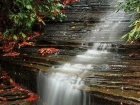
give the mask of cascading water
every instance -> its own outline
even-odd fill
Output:
[[[108,55],[110,54],[107,50],[111,45],[109,42],[120,39],[120,36],[119,38],[117,37],[118,33],[116,31],[118,28],[121,29],[120,24],[120,22],[114,22],[117,18],[116,19],[117,15],[120,15],[120,13],[116,13],[110,14],[106,13],[108,14],[102,18],[101,21],[105,21],[98,26],[94,27],[93,27],[91,32],[90,33],[91,38],[87,41],[92,41],[97,43],[94,43],[93,48],[88,49],[87,51],[82,54],[77,55],[74,59],[62,65],[55,67],[50,68],[56,71],[57,72],[52,73],[44,73],[40,71],[38,75],[38,93],[40,96],[40,97],[44,103],[44,104],[41,105],[88,105],[86,104],[91,105],[87,102],[86,98],[87,100],[86,92],[85,92],[79,89],[84,85],[85,85],[84,82],[83,78],[86,73],[91,70],[92,71],[94,71],[96,68],[95,64],[100,64],[100,62],[102,62],[106,60],[106,55]],[[103,33],[102,30],[103,29],[105,33],[105,30],[109,29],[113,32],[115,32],[116,33],[109,34]],[[108,69],[108,66],[107,65],[103,65],[103,68],[99,68],[104,70]],[[87,40],[89,38],[86,38],[83,40]],[[121,13],[121,15],[124,15],[124,13]],[[99,42],[103,42],[104,43],[99,43]],[[118,20],[121,21],[121,19]]]
[[[44,104],[45,105],[82,105],[82,98],[81,91],[80,91],[75,88],[76,86],[72,84],[79,84],[80,80],[81,79],[72,75],[71,76],[66,74],[61,73],[57,73],[45,74],[41,72],[39,74],[39,79],[38,81],[39,85],[38,89],[39,87],[39,94],[41,94],[41,99],[43,100]],[[41,90],[40,88],[41,86]]]
[[[44,73],[40,71],[39,75],[38,76],[38,93],[43,101],[45,103],[42,105],[87,105],[86,98],[86,93],[78,89],[84,84],[84,80],[83,82],[82,78],[87,71],[88,73],[88,70],[93,70],[94,68],[93,64],[73,63],[67,63],[58,67],[51,67],[57,71],[59,71],[62,73]],[[98,56],[98,61],[100,56],[104,53],[108,53],[107,51],[107,47],[111,45],[110,44],[106,44],[96,43],[93,48],[88,50],[84,53],[81,55],[77,55],[77,56],[72,62],[75,60],[81,61],[79,60],[85,61],[85,57],[88,62],[95,59],[96,56]],[[65,74],[64,72],[65,70]]]

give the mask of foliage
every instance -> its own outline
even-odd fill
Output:
[[[124,1],[119,3],[119,8],[124,10],[126,12],[134,11],[139,10],[136,12],[139,12],[140,2],[139,0],[124,0]]]
[[[45,25],[46,23],[45,21],[55,20],[56,21],[62,21],[65,16],[65,15],[62,10],[67,4],[73,2],[78,1],[76,0],[1,0],[0,3],[0,38],[3,42],[4,43],[2,47],[0,47],[1,50],[2,48],[4,52],[11,52],[12,50],[19,40],[22,41],[19,45],[19,48],[23,46],[29,45],[33,45],[33,43],[25,41],[30,40],[40,35],[41,33],[40,34],[39,30],[34,30],[33,26],[37,24],[37,28],[42,29],[42,25]],[[5,56],[9,55],[10,53]]]
[[[26,37],[26,34],[32,31],[32,27],[35,22],[40,22],[44,24],[45,26],[45,22],[43,20],[44,17],[48,17],[47,18],[52,20],[57,19],[61,21],[64,16],[60,9],[61,9],[64,7],[61,3],[56,0],[4,0],[0,1],[0,6],[1,12],[0,14],[2,18],[0,20],[1,25],[4,38],[5,38],[10,35],[16,40],[17,40],[19,34],[20,35],[24,38]]]
[[[81,1],[79,0],[60,0],[63,4],[65,6],[70,3],[72,2]]]
[[[46,54],[54,54],[60,51],[58,50],[60,49],[54,48],[40,48],[40,50],[39,48],[37,52],[41,54],[43,56]]]
[[[133,28],[132,29],[132,30],[123,36],[122,35],[122,39],[126,39],[128,41],[126,42],[134,41],[135,39],[135,41],[139,39],[140,37],[140,16],[139,18],[140,10],[140,1],[138,0],[124,0],[123,2],[119,3],[119,10],[122,9],[126,12],[127,12],[131,15],[137,14],[137,16],[130,25],[129,27]]]
[[[128,42],[133,41],[135,41],[140,38],[140,19],[138,19],[134,20],[131,24],[130,27],[133,27],[132,30],[123,36],[122,35],[122,39],[127,39]]]

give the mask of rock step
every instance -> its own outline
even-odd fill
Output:
[[[127,67],[115,64],[114,62],[108,61],[109,62],[114,63],[112,66],[112,64],[106,67],[110,67],[112,68],[107,68],[107,72],[106,70],[103,66],[104,71],[100,70],[103,68],[99,68],[103,65],[96,66],[95,71],[94,70],[94,69],[89,71],[90,73],[86,75],[82,78],[85,79],[85,84],[89,87],[86,87],[91,89],[87,90],[89,89],[85,89],[85,91],[89,91],[91,92],[96,91],[95,93],[99,91],[101,91],[103,95],[106,96],[110,95],[110,91],[114,98],[117,95],[119,98],[124,96],[127,101],[137,102],[138,100],[136,96],[132,96],[132,98],[130,98],[125,94],[127,93],[136,94],[139,92],[139,88],[138,81],[136,81],[140,79],[139,75],[140,73],[138,70],[139,66],[136,66],[131,68],[131,66]],[[53,65],[55,65],[56,64],[51,64],[51,66],[45,65],[46,64],[45,62],[41,64],[37,62],[34,63],[33,61],[34,57],[28,61],[27,57],[24,63],[22,59],[16,60],[14,59],[15,62],[9,60],[10,64],[6,63],[7,67],[10,67],[10,68],[6,68],[12,72],[16,72],[15,73],[13,77],[18,79],[14,79],[21,83],[21,80],[23,80],[24,82],[25,78],[23,77],[29,78],[27,74],[26,75],[27,71],[29,74],[29,69],[32,73],[30,73],[30,76],[34,71],[35,76],[36,74],[37,76],[37,71],[41,70],[41,71],[49,73],[56,72],[61,72],[57,70],[48,69]],[[122,92],[121,88],[119,87],[123,86],[123,89],[124,95],[120,95],[120,92]],[[102,88],[103,89],[109,90],[109,93],[104,92],[104,91],[102,92]],[[56,61],[60,61],[61,56],[60,58],[56,59]],[[29,81],[27,82],[31,82],[27,84],[32,84],[32,83],[32,81],[27,80]],[[31,78],[35,81],[34,77]],[[40,59],[45,58],[43,57],[41,58],[37,58]],[[119,93],[113,93],[117,91]],[[118,62],[121,64],[119,61],[115,61]],[[12,70],[11,67],[10,65],[12,65]],[[123,82],[118,82],[118,81],[122,81]],[[11,64],[11,62],[13,62],[13,64]],[[66,72],[62,72],[60,73],[64,73]],[[49,59],[52,60],[52,58]],[[109,64],[107,62],[105,63]],[[129,67],[131,69],[128,69]],[[93,76],[91,75],[92,73],[93,75]],[[91,84],[90,85],[90,86],[87,85]],[[33,62],[28,62],[31,61]],[[87,77],[86,79],[84,78]],[[95,81],[96,78],[96,83]],[[35,61],[37,61],[36,59]],[[129,62],[131,62],[130,60]],[[126,63],[125,61],[124,63]],[[117,73],[116,71],[117,69]],[[47,57],[46,58],[47,60]],[[128,60],[127,61],[128,63]],[[128,73],[127,71],[128,70]],[[138,71],[135,71],[136,70]],[[132,92],[129,92],[130,91]]]
[[[57,22],[56,22],[54,27],[54,23],[50,23],[46,24],[46,27],[50,27],[45,29],[47,35],[48,31],[50,33],[49,31],[61,31],[59,32],[64,31],[78,31],[76,32],[80,31],[78,32],[82,31],[80,32],[88,31],[86,32],[91,31],[96,31],[97,33],[97,29],[96,29],[97,27],[101,29],[99,30],[103,32],[107,31],[112,32],[112,31],[113,30],[109,29],[109,25],[111,24],[113,25],[114,23],[118,23],[118,21],[114,22],[109,22],[111,21],[104,23],[104,24],[100,22],[94,23],[86,21],[87,22],[69,22],[71,23],[67,22],[63,21],[64,22],[59,22],[61,23]],[[121,30],[123,31],[128,30],[129,28],[128,26],[128,29],[125,28],[131,23],[127,22],[120,22],[119,25],[123,27],[118,27],[120,31]]]
[[[39,71],[35,69],[37,68],[31,68],[33,67],[30,65],[31,67],[27,66],[22,65],[24,64],[20,64],[16,63],[13,59],[8,59],[8,61],[4,60],[3,59],[3,63],[1,63],[2,66],[0,67],[4,68],[4,69],[11,78],[17,83],[19,83],[19,84],[27,87],[27,89],[32,90],[34,92],[38,91],[37,90],[36,87],[37,89],[36,84],[36,79],[38,72]],[[24,63],[23,61],[22,63]]]
[[[134,99],[131,97],[119,95],[110,94],[106,93],[108,94],[103,94],[106,92],[98,91],[94,91],[91,93],[91,97],[92,99],[91,100],[96,103],[98,103],[99,100],[102,100],[101,104],[104,104],[105,103],[109,105],[115,105],[113,104],[118,105],[122,104],[127,105],[133,105],[139,103],[139,100],[138,99]]]
[[[20,91],[14,92],[9,92],[3,91],[5,92],[1,92],[0,95],[0,100],[3,101],[3,100],[1,99],[6,98],[7,101],[11,101],[16,100],[28,98],[29,96],[27,92]]]
[[[36,102],[26,102],[23,100],[19,100],[17,101],[9,101],[0,103],[2,105],[25,105],[36,104]]]
[[[75,45],[80,46],[80,45],[83,46],[87,46],[85,45],[90,46],[92,46],[97,43],[104,44],[114,44],[112,46],[117,46],[117,43],[121,43],[118,41],[95,41],[95,42],[87,40],[77,40],[79,39],[71,40],[70,39],[68,40],[69,39],[65,40],[52,38],[44,35],[44,36],[39,37],[34,40],[33,41],[37,44],[35,45],[40,45],[40,46],[45,44],[46,46],[49,45],[54,46],[52,45],[57,45],[64,46],[71,45],[75,46],[73,45],[77,46]],[[116,42],[116,45],[115,44]]]
[[[105,22],[106,20],[110,21],[109,20],[112,22],[118,21],[119,22],[129,22],[133,19],[131,18],[126,15],[125,17],[124,15],[120,16],[122,15],[118,16],[119,15],[115,16],[117,14],[112,14],[115,12],[113,11],[109,13],[112,15],[106,17],[104,14],[103,16],[104,12],[98,12],[98,15],[96,10],[96,13],[91,11],[89,12],[84,13],[86,12],[84,11],[78,11],[72,12],[74,11],[70,12],[72,11],[67,11],[66,14],[67,14],[67,18],[64,20],[66,21],[81,22],[85,21],[96,22]],[[101,19],[102,17],[102,21]]]

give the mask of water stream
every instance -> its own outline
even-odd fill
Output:
[[[43,83],[45,84],[41,84],[40,87],[43,87],[40,91],[39,93],[43,95],[41,97],[42,99],[46,104],[43,105],[83,105],[81,104],[82,98],[81,91],[80,91],[76,89],[74,84],[79,84],[80,80],[80,78],[73,76],[74,75],[70,76],[65,74],[60,73],[44,74],[41,72],[39,73],[39,77],[43,77],[39,79],[40,84],[41,83]],[[42,81],[43,79],[43,82]]]
[[[100,20],[104,20],[105,21],[98,26],[94,27],[92,27],[91,36],[90,40],[87,40],[91,42],[91,41],[95,42],[92,48],[88,49],[87,51],[82,54],[78,54],[75,58],[70,61],[69,61],[62,65],[56,67],[54,66],[50,69],[52,69],[58,72],[47,73],[43,72],[40,71],[38,75],[38,93],[43,101],[43,105],[87,105],[87,100],[86,92],[85,92],[80,89],[85,83],[83,78],[85,77],[87,73],[91,71],[93,72],[99,69],[100,71],[104,71],[109,69],[109,67],[107,63],[106,63],[108,59],[108,56],[112,54],[112,53],[107,50],[111,45],[112,41],[120,41],[120,37],[118,37],[118,33],[117,29],[121,29],[120,24],[121,19],[119,19],[119,22],[113,22],[117,19],[116,17],[121,14],[119,13],[108,13]],[[112,32],[114,32],[110,34],[101,32],[109,29]],[[100,68],[96,66],[100,64]],[[122,16],[125,13],[121,13]],[[86,40],[88,39],[84,39],[82,40]],[[120,31],[122,31],[122,30],[118,30]],[[97,34],[94,33],[97,32]]]
[[[71,61],[62,65],[56,67],[52,67],[52,69],[56,69],[54,70],[62,72],[60,73],[44,73],[40,71],[39,75],[38,76],[38,93],[39,93],[41,98],[45,104],[43,105],[87,105],[86,102],[86,95],[84,91],[77,89],[83,86],[81,85],[84,85],[84,81],[82,79],[86,73],[90,70],[92,70],[92,72],[95,68],[94,64],[97,63],[97,64],[104,61],[102,58],[106,56],[106,55],[110,53],[106,51],[108,46],[109,48],[110,44],[103,43],[105,44],[100,43],[96,43],[93,47],[93,48],[88,50],[84,53],[82,55],[78,55]],[[64,71],[70,73],[63,73]],[[104,67],[104,69],[102,68],[104,71],[105,69]]]

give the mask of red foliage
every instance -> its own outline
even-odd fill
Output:
[[[2,55],[8,57],[9,56],[14,57],[19,55],[21,53],[15,52],[9,52]]]
[[[41,33],[37,32],[34,31],[34,32],[28,35],[27,36],[24,40],[32,40],[37,37],[41,35]],[[40,27],[40,29],[41,29],[41,28]]]
[[[59,51],[59,49],[53,48],[40,48],[40,50],[39,48],[37,52],[41,54],[43,56],[46,54],[53,54]]]
[[[30,102],[35,100],[38,99],[38,96],[33,94],[31,95],[30,96],[30,97],[26,99],[26,101],[30,101]]]
[[[7,101],[7,99],[5,98],[1,98],[2,101]]]
[[[20,48],[26,46],[34,46],[34,43],[32,42],[27,42],[25,41],[23,42],[19,44],[18,43],[18,48]]]
[[[76,2],[81,0],[61,0],[61,1],[64,5],[65,6],[70,3],[72,2]]]
[[[4,40],[3,44],[4,45],[0,47],[0,49],[2,49],[4,53],[3,56],[9,56],[14,57],[19,55],[21,53],[14,52],[12,51],[15,46],[17,45],[19,49],[20,48],[26,46],[34,46],[34,43],[32,42],[26,42],[32,40],[37,37],[40,36],[41,33],[39,32],[34,32],[36,31],[33,32],[28,34],[26,38],[20,37],[22,36],[18,36],[18,40],[16,41],[14,40],[12,36],[8,36],[5,40],[3,37],[1,31],[0,34],[0,40]],[[21,43],[18,43],[19,42]]]
[[[27,93],[29,96],[28,98],[24,98],[24,96],[22,100],[29,101],[30,101],[30,102],[38,99],[38,96],[25,88],[26,87],[19,86],[19,84],[15,83],[11,77],[7,75],[7,74],[4,70],[2,73],[2,77],[0,78],[7,78],[10,82],[11,86],[12,85],[16,87],[9,89],[0,90],[0,93],[9,92],[14,92],[12,93],[16,92],[15,93],[20,91],[23,92]],[[8,101],[4,96],[2,97],[0,97],[0,104],[6,101]],[[6,86],[2,83],[0,83],[0,86]]]
[[[4,50],[2,51],[5,52],[11,52],[14,47],[16,43],[17,42],[10,42],[6,41],[4,44],[4,46],[0,47],[0,49]]]
[[[2,32],[0,32],[0,39],[3,40],[4,40],[4,45],[1,47],[0,48],[1,49],[2,49],[5,54],[2,56],[14,56],[14,57],[19,55],[20,54],[16,52],[12,52],[12,51],[15,46],[16,45],[18,44],[18,48],[26,46],[32,46],[35,44],[32,42],[27,42],[27,39],[28,41],[33,39],[37,37],[38,35],[39,37],[41,33],[40,32],[36,32],[28,33],[26,36],[28,37],[24,38],[20,36],[17,36],[18,38],[17,42],[16,40],[15,42],[12,36],[8,36],[5,40],[3,37]],[[52,48],[42,48],[37,51],[42,54],[42,56],[46,54],[52,54],[58,51],[58,49]],[[65,6],[70,3],[72,2],[76,2],[81,0],[58,0]],[[54,16],[56,16],[59,14],[55,13],[54,12]],[[66,11],[62,10],[60,11],[63,13]],[[40,30],[42,27],[40,24],[39,26]],[[22,43],[18,43],[19,42],[20,42]]]

